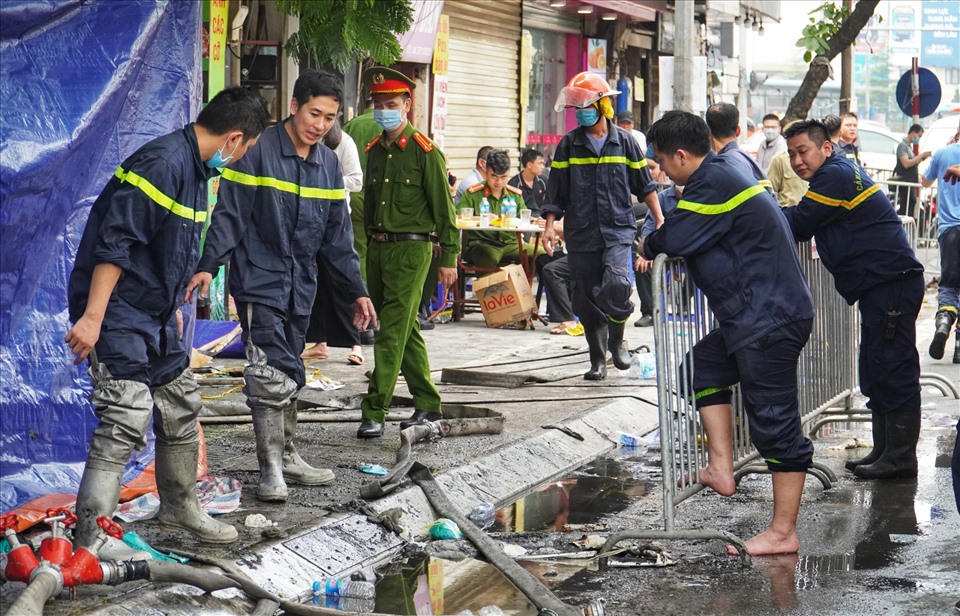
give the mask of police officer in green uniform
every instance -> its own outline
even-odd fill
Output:
[[[479,213],[482,200],[486,199],[490,207],[490,213],[497,218],[502,215],[504,201],[511,198],[516,200],[518,216],[521,209],[526,209],[521,190],[507,184],[510,174],[510,157],[504,150],[492,150],[486,158],[485,181],[471,186],[466,190],[458,204],[458,209],[471,208],[475,215]],[[520,261],[519,246],[516,232],[484,230],[467,232],[465,239],[464,258],[466,262],[479,267],[495,267],[504,263],[516,263]],[[533,244],[523,244],[529,259],[533,257]]]
[[[369,87],[374,103],[374,119],[384,131],[366,146],[364,205],[364,227],[368,241],[366,272],[370,296],[380,316],[380,327],[374,347],[375,366],[366,397],[362,401],[362,420],[357,434],[358,438],[376,438],[383,435],[385,419],[398,377],[401,372],[414,399],[415,412],[412,418],[400,424],[401,428],[442,418],[439,391],[431,380],[427,352],[416,318],[432,255],[431,233],[436,233],[441,249],[439,280],[449,289],[457,278],[456,260],[460,246],[443,154],[428,138],[414,129],[406,118],[412,107],[413,82],[402,73],[382,67],[374,67],[364,72],[362,82]]]
[[[361,277],[366,281],[366,269],[367,237],[363,231],[364,227],[364,191],[350,193],[350,205],[352,226],[354,230],[354,248],[359,257]],[[366,111],[344,124],[343,129],[354,141],[361,148],[380,134],[382,130],[374,120],[372,100],[368,100]],[[359,154],[361,168],[366,173],[367,154],[365,149],[360,149]]]

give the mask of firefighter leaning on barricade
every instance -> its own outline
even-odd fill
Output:
[[[806,241],[815,237],[819,258],[834,278],[837,291],[851,305],[858,302],[861,319],[861,335],[859,353],[859,378],[861,390],[872,413],[874,448],[866,457],[846,464],[860,478],[875,479],[917,476],[916,446],[920,430],[920,369],[916,341],[916,321],[924,294],[923,269],[908,242],[900,220],[888,198],[854,161],[834,151],[824,124],[815,120],[806,120],[793,125],[785,132],[791,164],[798,176],[809,182],[809,189],[797,206],[783,209],[796,241]]]
[[[745,543],[749,554],[793,553],[799,549],[796,524],[806,471],[812,464],[813,445],[801,430],[797,377],[798,357],[812,330],[814,307],[795,249],[775,198],[728,157],[713,154],[707,124],[692,113],[671,110],[651,127],[648,136],[663,171],[677,184],[683,186],[682,198],[661,227],[640,242],[641,255],[651,260],[659,253],[685,257],[687,270],[708,299],[720,327],[702,338],[693,348],[692,394],[707,433],[709,464],[699,472],[699,481],[725,496],[734,494],[736,486],[733,475],[732,386],[739,382],[752,440],[773,475],[774,511],[769,528]]]
[[[198,417],[202,403],[176,323],[184,289],[195,267],[207,213],[206,182],[219,174],[217,168],[241,160],[263,130],[268,119],[261,98],[237,87],[218,93],[199,114],[196,123],[147,143],[124,161],[94,203],[80,243],[68,287],[70,319],[74,324],[65,339],[80,364],[89,355],[93,391],[90,397],[97,420],[77,498],[77,525],[74,548],[91,546],[98,535],[97,517],[114,513],[126,464],[133,450],[144,448],[151,419],[156,439],[156,481],[160,499],[158,519],[164,530],[185,530],[206,542],[229,543],[238,539],[234,527],[211,519],[199,506],[196,491],[196,474],[199,446]]]
[[[294,84],[289,118],[265,130],[257,145],[239,165],[223,173],[216,205],[197,272],[187,289],[187,297],[198,285],[205,297],[213,274],[231,258],[229,286],[237,305],[248,361],[244,371],[244,391],[252,417],[260,475],[257,496],[264,502],[283,502],[288,498],[287,482],[303,485],[327,485],[335,480],[332,470],[311,467],[299,455],[294,444],[297,422],[296,396],[307,380],[301,355],[317,287],[317,254],[323,255],[330,275],[346,288],[354,306],[354,324],[360,331],[377,318],[360,276],[358,257],[354,251],[342,171],[335,153],[318,142],[336,120],[342,98],[342,86],[332,74],[305,70]]]
[[[585,72],[574,76],[560,93],[555,106],[557,112],[574,107],[579,126],[565,135],[556,148],[542,212],[545,220],[543,242],[548,255],[553,253],[554,221],[563,218],[573,289],[573,306],[583,325],[589,348],[591,368],[583,377],[588,380],[603,380],[606,375],[606,355],[609,347],[616,367],[622,369],[630,368],[630,357],[623,340],[625,324],[633,310],[629,269],[632,264],[631,249],[636,233],[636,221],[631,204],[631,193],[645,202],[659,224],[663,221],[656,193],[657,186],[632,135],[612,122],[613,110],[610,97],[617,94],[601,76]]]

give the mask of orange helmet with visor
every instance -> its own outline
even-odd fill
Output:
[[[560,92],[555,105],[555,111],[559,112],[568,107],[583,108],[605,97],[616,95],[621,93],[612,89],[607,81],[600,75],[588,72],[581,72],[573,77],[566,86]]]

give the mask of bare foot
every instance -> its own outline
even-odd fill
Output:
[[[773,530],[769,527],[768,529],[746,541],[745,544],[749,554],[756,556],[797,553],[799,549],[799,542],[795,531],[785,534]],[[727,546],[727,553],[736,556],[738,552],[734,546]]]
[[[699,474],[699,482],[705,486],[711,488],[720,495],[728,497],[733,495],[736,490],[736,482],[735,482],[732,469],[726,470],[717,469],[708,464],[708,466],[700,469]],[[687,478],[686,484],[692,482],[696,478]],[[678,486],[682,486],[685,484],[678,481]]]
[[[309,360],[322,359],[327,359],[329,355],[329,351],[326,343],[319,343],[301,353],[301,358]]]

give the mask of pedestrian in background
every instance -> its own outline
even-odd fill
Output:
[[[914,156],[914,146],[918,144],[923,134],[924,130],[920,124],[912,124],[905,138],[898,144],[896,152],[896,162],[891,181],[906,182],[915,184],[919,182],[919,176],[918,165],[931,156],[931,151],[923,152]],[[918,195],[916,186],[896,186],[896,193],[897,210],[904,215],[916,218],[915,208]]]
[[[756,158],[757,162],[762,172],[768,175],[768,171],[774,157],[780,153],[786,151],[786,143],[781,134],[781,127],[780,118],[775,114],[770,113],[764,116],[762,120],[762,129],[764,136],[764,140],[760,143]]]
[[[557,147],[548,184],[547,199],[543,208],[545,223],[543,239],[546,252],[552,255],[554,235],[553,222],[566,216],[564,227],[573,288],[573,310],[580,318],[590,350],[591,369],[583,376],[588,380],[603,380],[606,376],[606,357],[608,348],[618,369],[630,368],[630,357],[623,340],[625,325],[633,310],[630,281],[631,249],[636,233],[636,220],[631,205],[631,194],[646,202],[659,225],[663,220],[656,197],[657,184],[651,176],[642,152],[633,136],[613,123],[613,109],[610,97],[619,94],[599,75],[585,72],[574,76],[560,93],[555,106],[557,112],[574,107],[579,126],[565,135]]]
[[[647,133],[663,169],[682,190],[682,197],[661,227],[640,243],[643,256],[651,260],[659,253],[684,257],[693,279],[708,299],[719,326],[698,341],[685,361],[693,363],[692,392],[685,392],[694,399],[706,432],[710,463],[698,473],[699,482],[728,497],[737,489],[733,473],[732,387],[739,382],[751,438],[773,476],[774,510],[769,528],[745,542],[748,553],[756,555],[795,553],[799,548],[796,526],[806,471],[812,465],[813,445],[801,429],[797,374],[799,356],[812,330],[814,306],[778,202],[730,157],[712,153],[710,131],[705,122],[692,113],[670,110]]]
[[[921,179],[923,186],[930,187],[937,181],[937,208],[941,274],[938,289],[938,310],[935,320],[935,333],[929,349],[930,356],[938,360],[943,357],[951,327],[956,323],[953,363],[960,364],[960,322],[957,315],[960,310],[960,186],[953,175],[952,182],[950,169],[960,164],[960,129],[959,127],[953,143],[937,151]]]
[[[200,391],[189,365],[189,355],[177,330],[177,316],[187,282],[195,267],[207,213],[207,183],[225,166],[240,161],[256,142],[268,119],[261,97],[237,86],[218,93],[200,113],[195,123],[145,144],[124,160],[92,206],[78,249],[68,286],[69,318],[74,323],[65,339],[79,364],[89,356],[93,390],[90,397],[97,419],[77,497],[74,548],[91,547],[99,533],[97,517],[111,517],[117,506],[125,467],[133,450],[145,448],[147,430],[152,421],[156,440],[156,479],[160,502],[158,521],[164,530],[185,530],[204,542],[229,543],[238,539],[236,528],[213,519],[201,510],[196,493],[197,467],[200,439],[197,419],[201,409]]]
[[[740,134],[739,117],[739,111],[736,106],[729,103],[717,103],[708,108],[706,115],[706,122],[710,130],[712,150],[719,155],[730,157],[732,162],[742,170],[748,177],[752,177],[762,186],[772,192],[770,182],[755,160],[745,151],[738,146],[737,141]]]
[[[508,185],[520,190],[526,207],[531,210],[531,218],[539,218],[541,214],[541,208],[544,202],[546,191],[546,182],[540,177],[545,167],[544,157],[541,151],[532,148],[524,151],[521,157],[521,172],[514,176],[508,181]]]
[[[809,190],[797,206],[782,209],[795,239],[800,242],[815,238],[819,258],[834,278],[836,289],[850,305],[857,304],[860,314],[859,383],[872,414],[874,449],[865,457],[845,464],[858,477],[869,479],[909,478],[917,476],[916,448],[921,426],[920,410],[919,357],[916,347],[916,321],[924,295],[923,269],[908,242],[901,222],[889,200],[858,164],[841,153],[834,153],[826,128],[818,120],[805,120],[793,125],[785,132],[793,171],[809,183]]]
[[[354,327],[362,330],[377,319],[359,273],[359,261],[354,251],[342,169],[335,154],[319,142],[339,116],[343,85],[330,73],[304,70],[294,84],[289,118],[265,130],[256,147],[234,168],[225,171],[219,188],[219,201],[207,234],[203,254],[187,293],[199,286],[204,296],[212,276],[227,259],[231,259],[229,287],[236,302],[249,364],[244,368],[244,392],[251,411],[260,474],[257,497],[264,502],[285,502],[288,496],[287,482],[310,486],[330,484],[336,479],[332,470],[312,467],[301,458],[294,444],[297,422],[296,396],[306,384],[305,365],[300,357],[317,288],[317,257],[321,255],[334,278],[344,284],[354,306]]]
[[[373,118],[373,102],[368,93],[365,94],[366,107],[362,113],[346,123],[342,128],[343,132],[349,135],[358,148],[357,155],[359,160],[361,173],[366,167],[367,152],[363,148],[382,131]],[[354,189],[348,187],[351,223],[354,234],[354,248],[358,255],[360,266],[361,277],[366,281],[366,263],[367,241],[366,235],[363,231],[364,225],[364,192],[361,184],[360,188]]]
[[[458,204],[463,194],[470,187],[485,180],[485,172],[486,158],[490,151],[494,150],[493,146],[485,145],[478,150],[474,168],[462,179],[457,188],[455,193],[454,202]]]
[[[374,345],[375,364],[367,394],[361,402],[362,418],[357,434],[358,438],[377,438],[383,435],[384,425],[398,377],[402,373],[414,401],[414,416],[400,424],[401,429],[442,418],[440,394],[431,378],[426,348],[416,319],[433,253],[432,233],[436,233],[440,249],[438,277],[444,289],[450,289],[457,279],[456,263],[460,245],[453,204],[448,187],[444,156],[434,143],[412,126],[407,119],[412,107],[413,81],[398,71],[382,67],[372,67],[362,74],[362,83],[369,86],[374,101],[375,119],[384,131],[366,146],[367,160],[365,187],[365,231],[368,237],[367,275],[371,296],[382,321]]]
[[[861,165],[860,155],[860,150],[858,142],[858,117],[853,113],[848,111],[840,115],[839,139],[835,143],[840,154],[849,159],[854,161],[857,165]]]

